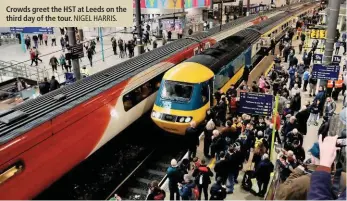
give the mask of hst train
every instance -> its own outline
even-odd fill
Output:
[[[219,41],[241,30],[284,12],[283,8],[266,13],[261,17],[255,15],[244,17],[223,26],[220,32],[219,27],[213,28],[208,31],[192,35],[192,39],[181,39],[122,63],[70,85],[24,103],[9,110],[0,112],[0,199],[30,199],[34,197],[75,166],[80,163],[141,116],[152,108],[158,88],[165,72],[179,63],[192,57],[203,48],[207,48]],[[312,5],[300,4],[305,9]]]
[[[236,84],[240,82],[245,66],[255,66],[264,55],[264,49],[261,44],[265,38],[275,37],[277,41],[284,35],[287,28],[295,24],[299,16],[306,15],[313,8],[308,8],[297,12],[293,12],[283,13],[248,28],[217,42],[214,46],[191,58],[186,60],[172,68],[164,74],[152,111],[151,117],[156,124],[164,130],[174,134],[183,135],[192,120],[200,124],[205,118],[206,112],[213,104],[213,93],[218,90],[225,93],[231,84]]]

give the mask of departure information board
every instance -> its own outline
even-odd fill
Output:
[[[339,65],[330,65],[314,64],[313,67],[312,72],[312,76],[318,79],[329,80],[337,80],[339,75],[340,67]]]
[[[273,109],[273,96],[271,95],[260,93],[254,93],[240,92],[240,100],[239,105],[238,112],[242,113],[258,115],[267,116],[271,116]]]

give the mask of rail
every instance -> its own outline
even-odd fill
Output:
[[[139,169],[140,171],[140,167],[142,167],[149,158],[153,155],[156,150],[157,149],[153,149],[137,166],[116,188],[107,196],[106,200],[107,200],[111,199],[126,182],[129,181],[130,178],[138,172]]]

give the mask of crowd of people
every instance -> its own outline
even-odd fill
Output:
[[[346,87],[343,81],[344,77],[340,76],[341,81],[328,81],[327,85],[319,86],[316,93],[317,80],[312,74],[312,57],[318,46],[319,40],[313,40],[310,52],[304,47],[306,36],[302,34],[305,24],[318,19],[317,14],[298,22],[296,28],[290,29],[279,43],[280,53],[274,58],[274,65],[267,75],[261,75],[257,81],[247,84],[249,71],[245,71],[243,77],[244,81],[240,85],[238,90],[233,84],[226,93],[216,92],[214,96],[217,104],[206,112],[206,118],[204,122],[198,125],[193,121],[185,134],[185,141],[189,156],[179,164],[173,158],[167,172],[169,183],[170,200],[200,200],[203,192],[205,200],[222,200],[234,192],[234,185],[238,183],[238,177],[240,170],[245,170],[241,183],[242,188],[252,192],[252,177],[257,180],[258,190],[255,194],[262,198],[266,193],[272,172],[276,171],[279,175],[275,198],[280,200],[289,199],[294,200],[317,199],[346,199],[346,192],[345,185],[336,186],[345,171],[341,174],[340,155],[336,157],[338,143],[337,136],[329,136],[329,128],[337,107],[336,103],[341,91],[344,96]],[[271,94],[278,97],[278,108],[270,117],[238,113],[239,101],[238,92],[240,91]],[[319,135],[319,143],[314,143],[311,149],[305,150],[303,146],[305,135]],[[203,148],[204,160],[196,157],[197,148],[200,144],[199,136],[203,137]],[[303,53],[302,59],[295,56],[295,49],[293,42],[295,34],[300,42],[298,53]],[[207,165],[205,159],[215,158],[214,174]],[[318,133],[308,133],[308,125],[319,126]],[[303,93],[308,91],[312,100],[302,102]],[[275,165],[270,160],[270,156],[275,152],[279,153]],[[331,182],[331,172],[336,182]],[[311,154],[306,157],[306,150]],[[284,63],[288,64],[288,68],[284,67]],[[151,195],[157,194],[152,190]],[[210,198],[208,193],[210,187]],[[270,150],[275,146],[275,150]],[[250,165],[252,161],[254,166]]]

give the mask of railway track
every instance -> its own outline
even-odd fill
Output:
[[[109,195],[106,199],[107,201],[111,198],[116,194],[120,196],[124,200],[146,200],[148,192],[148,184],[154,180],[159,181],[159,185],[163,184],[167,178],[166,173],[167,168],[170,166],[171,159],[174,158],[179,161],[181,160],[186,152],[181,148],[176,146],[176,148],[166,146],[161,148],[153,149],[143,161],[120,183]],[[175,142],[170,144],[176,144]]]

